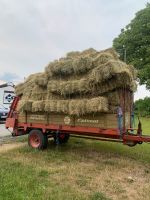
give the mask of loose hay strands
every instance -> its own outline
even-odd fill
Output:
[[[83,94],[89,91],[88,82],[86,79],[79,79],[81,80],[67,81],[50,81],[48,84],[48,91],[65,97],[70,94],[77,94],[75,93],[79,94],[83,93]]]
[[[56,112],[57,104],[57,100],[49,100],[45,101],[45,106],[44,111],[47,112]]]
[[[115,60],[118,60],[119,59],[119,55],[115,50],[114,48],[109,48],[100,52],[102,53],[105,52],[103,53],[108,53],[112,55]]]
[[[111,60],[113,60],[113,56],[109,53],[102,52],[104,53],[99,53],[95,54],[95,56],[93,58],[93,65],[94,67],[98,67],[98,66],[106,63]]]
[[[24,91],[24,83],[21,83],[16,86],[15,87],[15,94],[18,96],[22,95]]]
[[[58,100],[57,103],[57,107],[56,112],[61,113],[63,113],[68,114],[69,106],[69,101],[67,100]]]
[[[123,62],[119,61],[111,61],[99,66],[92,70],[92,71],[87,77],[79,79],[80,80],[59,81],[57,80],[49,81],[48,86],[48,91],[62,96],[65,97],[70,94],[83,94],[83,95],[90,92],[92,93],[97,90],[100,91],[99,94],[104,94],[102,93],[108,92],[117,88],[123,87],[127,87],[132,90],[133,86],[132,87],[134,81],[131,73],[127,67]]]
[[[18,106],[19,110],[37,112],[48,112],[63,113],[73,115],[82,115],[87,113],[102,112],[108,112],[108,103],[110,110],[118,105],[119,99],[116,91],[121,88],[126,88],[132,91],[134,91],[136,87],[135,78],[136,80],[136,72],[133,66],[126,65],[126,64],[119,60],[118,54],[112,49],[109,49],[99,52],[93,49],[89,49],[82,52],[72,52],[68,53],[66,57],[60,59],[50,63],[45,69],[45,73],[39,73],[30,75],[23,84],[16,86],[16,95],[22,95],[22,99],[19,103],[20,105]]]
[[[111,78],[118,75],[124,74],[124,80],[125,78],[127,79],[131,79],[132,82],[132,75],[128,68],[126,64],[120,61],[117,61],[111,60],[106,63],[99,66],[92,70],[91,74],[89,76],[90,81],[97,83],[100,83],[110,79]]]
[[[32,112],[43,112],[45,106],[45,102],[43,101],[33,101],[32,106]]]
[[[98,97],[96,98],[89,99],[85,99],[79,100],[81,99],[75,100],[53,100],[45,101],[45,106],[44,111],[46,112],[63,113],[71,115],[83,115],[88,113],[97,112],[108,112],[108,101],[106,97]],[[32,111],[34,112],[41,111],[41,106],[39,109],[39,105],[41,105],[43,106],[43,101],[42,101],[35,104],[33,102],[34,108],[34,110],[32,107]]]
[[[72,59],[72,58],[64,60],[56,61],[52,63],[51,63],[47,66],[45,70],[48,76],[51,77],[60,77],[62,78],[67,76],[76,75],[82,74],[87,72],[93,67],[92,63],[92,59],[89,57],[80,57],[78,58]]]
[[[71,115],[77,115],[77,116],[86,114],[87,110],[86,112],[86,104],[88,100],[87,101],[83,99],[84,100],[71,100],[69,103],[69,110],[68,114]]]
[[[105,94],[105,95],[108,99],[108,101],[109,105],[113,105],[113,106],[121,104],[120,103],[120,94],[119,90],[117,90],[110,92]]]
[[[35,83],[39,86],[46,88],[47,86],[48,81],[48,77],[47,74],[43,73],[40,74],[35,77]]]
[[[32,104],[33,102],[32,101],[20,100],[18,106],[17,107],[17,111],[22,112],[26,112],[24,111],[28,112],[31,112],[32,110]]]
[[[80,52],[78,51],[73,51],[68,53],[67,53],[66,57],[69,58],[78,58],[76,57],[80,56]]]
[[[19,96],[24,94],[24,91],[26,94],[29,90],[33,89],[32,88],[35,84],[35,80],[38,75],[42,73],[35,73],[37,74],[32,74],[26,79],[24,83],[19,83],[21,84],[16,85],[15,90],[16,95],[18,95]]]
[[[95,51],[93,54],[83,53],[80,54],[76,57],[69,57],[68,59],[64,59],[52,62],[47,66],[45,70],[48,76],[51,77],[59,77],[64,78],[65,76],[78,75],[87,73],[90,70],[98,66],[99,65],[104,64],[110,60],[111,59],[113,59],[113,55],[111,53],[107,52],[99,53]]]
[[[40,100],[46,100],[47,96],[47,90],[48,89],[44,88],[39,87],[41,86],[35,85],[34,86],[32,89],[31,96],[30,94],[30,99],[35,100],[33,101]]]
[[[92,100],[87,101],[86,107],[86,111],[87,113],[102,112],[107,112],[108,110],[108,102],[107,98],[103,97],[97,97],[95,98],[90,99]]]

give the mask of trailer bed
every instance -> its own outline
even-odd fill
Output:
[[[84,138],[91,139],[95,139],[104,141],[121,142],[129,146],[134,146],[137,144],[141,144],[144,142],[150,142],[150,136],[142,135],[141,123],[139,122],[138,128],[134,129],[130,127],[131,121],[130,113],[125,111],[124,116],[124,125],[122,131],[118,128],[118,120],[116,114],[104,113],[83,116],[81,117],[70,116],[62,114],[50,113],[51,114],[37,113],[32,113],[28,112],[22,113],[18,113],[16,110],[17,104],[19,100],[19,97],[16,97],[14,100],[7,118],[6,123],[6,128],[13,128],[12,136],[16,136],[33,133],[34,135],[42,134],[42,137],[54,137],[56,141],[60,137],[64,137],[69,135],[71,136]]]

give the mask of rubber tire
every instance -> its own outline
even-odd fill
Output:
[[[35,129],[33,131],[32,129],[29,133],[28,138],[28,143],[30,147],[41,150],[46,149],[48,145],[48,139],[47,135],[43,134],[41,130]],[[39,145],[37,147],[33,147],[30,141],[30,139],[33,135],[37,135],[40,141]]]
[[[127,141],[130,142],[125,144],[129,146],[129,147],[133,147],[137,145],[137,142]]]
[[[59,144],[63,144],[68,142],[70,135],[69,134],[65,134],[65,137],[63,138],[59,137]],[[54,143],[56,144],[57,143],[56,140],[56,135],[54,135]],[[61,133],[60,132],[60,134],[61,134]]]

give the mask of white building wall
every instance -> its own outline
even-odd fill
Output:
[[[8,86],[0,88],[0,104],[7,108],[9,108],[12,102],[13,98],[11,97],[14,97],[14,88],[10,86]]]

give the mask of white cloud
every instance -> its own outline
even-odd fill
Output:
[[[98,49],[98,50],[112,46],[112,40],[120,33],[120,29],[127,25],[134,16],[135,12],[145,7],[147,0],[143,0],[139,1],[135,0],[111,0],[113,1],[105,0],[43,0],[45,1],[37,0],[0,0],[0,66],[1,74],[9,72],[17,75],[23,78],[31,73],[33,73],[44,70],[45,65],[50,61],[64,55],[66,52],[74,50],[82,50],[91,47]]]
[[[143,97],[147,97],[145,96],[150,97],[150,91],[146,90],[146,89],[145,85],[140,86],[138,85],[137,91],[134,96],[134,100],[143,99],[145,98]]]

